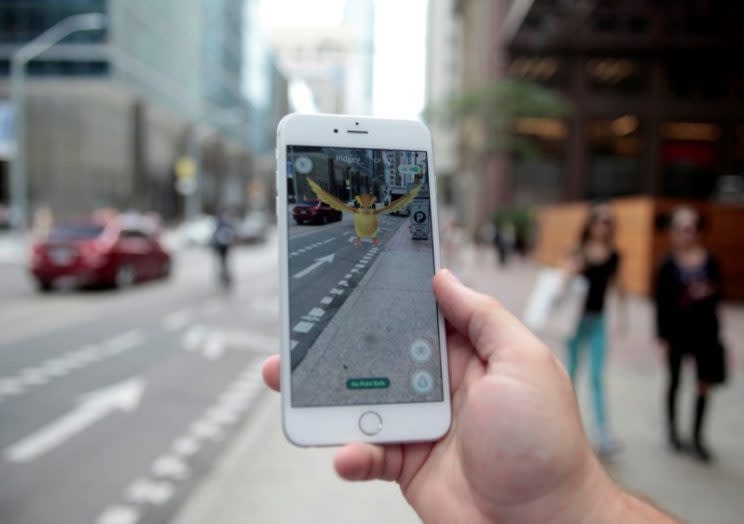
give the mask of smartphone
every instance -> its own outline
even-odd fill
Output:
[[[432,278],[439,265],[439,244],[431,135],[421,122],[335,115],[291,114],[280,122],[277,132],[277,208],[280,254],[281,330],[283,429],[290,442],[303,446],[335,445],[353,441],[380,442],[412,442],[438,439],[449,429],[451,417],[445,331],[432,289]]]

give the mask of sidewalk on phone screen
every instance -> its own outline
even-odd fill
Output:
[[[612,354],[606,370],[610,417],[616,436],[625,448],[606,463],[608,470],[626,488],[690,522],[711,524],[740,522],[744,509],[744,443],[744,411],[740,408],[744,394],[744,382],[739,378],[744,372],[744,308],[730,305],[723,308],[725,335],[732,363],[732,380],[714,395],[707,438],[718,459],[713,465],[704,466],[686,456],[674,455],[668,451],[663,440],[662,395],[665,377],[652,339],[651,306],[645,298],[629,297],[629,329],[626,337],[611,336]],[[174,522],[178,524],[200,524],[211,521],[223,524],[321,522],[325,524],[394,522],[401,523],[418,522],[417,516],[405,503],[396,485],[388,483],[345,483],[336,478],[332,468],[332,450],[300,449],[288,444],[281,432],[278,396],[267,392],[235,441]],[[521,313],[539,267],[532,262],[513,259],[507,269],[498,266],[492,249],[481,249],[462,243],[454,249],[445,250],[443,265],[450,267],[466,283],[498,298],[515,313]],[[688,429],[693,390],[692,373],[687,369],[679,406],[683,431]],[[583,413],[588,416],[588,391],[584,377],[578,387]],[[560,344],[553,342],[551,346],[561,352]]]

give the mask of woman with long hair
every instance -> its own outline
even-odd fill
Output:
[[[681,207],[672,214],[670,229],[671,251],[660,266],[657,276],[655,294],[657,334],[660,349],[665,353],[669,377],[666,402],[668,439],[673,451],[682,451],[684,447],[677,430],[676,421],[676,401],[682,362],[688,357],[695,360],[697,375],[697,394],[694,405],[691,452],[704,463],[712,460],[703,438],[703,427],[711,386],[725,382],[726,372],[724,349],[720,339],[717,309],[721,294],[721,276],[717,260],[699,243],[700,217],[693,208]]]
[[[588,345],[590,352],[590,377],[595,425],[594,441],[597,452],[603,455],[609,455],[618,450],[618,444],[610,432],[606,406],[603,376],[607,351],[606,317],[605,313],[606,297],[611,286],[617,285],[621,257],[615,245],[615,221],[610,205],[603,204],[592,207],[581,234],[579,245],[569,261],[569,273],[573,275],[582,275],[586,280],[588,288],[582,314],[573,335],[567,342],[567,366],[572,382],[576,382],[578,369],[584,348]]]

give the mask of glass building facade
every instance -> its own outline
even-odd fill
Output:
[[[26,43],[65,18],[78,14],[95,12],[107,13],[107,0],[0,0],[0,76],[8,75],[10,63],[8,50],[20,44]],[[76,62],[48,59],[39,59],[31,62],[28,66],[28,73],[32,75],[67,76],[96,75],[106,75],[109,71],[109,64],[105,61],[99,60]],[[71,34],[62,42],[73,44],[93,44],[106,43],[108,36],[108,30],[98,31],[82,31]]]

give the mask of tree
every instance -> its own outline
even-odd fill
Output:
[[[425,109],[425,118],[448,125],[452,125],[469,121],[477,124],[482,134],[482,153],[514,153],[526,156],[537,156],[538,150],[533,138],[515,132],[515,123],[522,118],[562,118],[571,114],[571,105],[560,94],[537,83],[523,79],[505,78],[466,92],[456,94],[444,100],[436,102]]]

